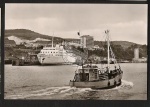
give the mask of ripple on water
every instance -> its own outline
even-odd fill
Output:
[[[35,97],[49,96],[53,95],[53,96],[57,95],[56,96],[62,95],[64,97],[69,96],[73,95],[71,96],[77,95],[79,94],[84,96],[84,94],[87,94],[88,96],[92,96],[94,97],[96,93],[100,93],[103,94],[101,93],[105,94],[106,98],[107,96],[106,92],[107,93],[114,93],[112,92],[116,90],[127,89],[131,89],[133,87],[133,83],[125,80],[122,80],[122,84],[120,86],[110,89],[96,90],[89,88],[78,88],[66,86],[62,87],[49,87],[44,89],[38,90],[33,91],[29,92],[22,93],[15,95],[6,96],[6,99],[23,99]]]

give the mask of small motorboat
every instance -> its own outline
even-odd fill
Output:
[[[109,31],[108,30],[106,31],[105,32],[107,36],[107,63],[105,67],[99,67],[98,65],[90,63],[91,64],[82,64],[82,66],[79,66],[77,70],[75,71],[75,75],[73,80],[70,80],[69,86],[70,85],[72,87],[83,88],[87,88],[98,89],[114,87],[120,85],[121,83],[123,72],[120,66],[118,62],[117,64],[117,60],[115,60],[114,61],[114,65],[113,69],[110,69],[110,56],[114,58],[115,59],[115,56],[110,46],[109,39],[109,34],[108,36]],[[111,51],[111,55],[110,53]]]

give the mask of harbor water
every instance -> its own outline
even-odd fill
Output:
[[[46,66],[19,66],[5,65],[5,94],[5,99],[46,99],[69,100],[85,100],[89,99],[102,100],[147,100],[147,64],[145,63],[124,63],[120,64],[123,71],[124,71],[123,76],[122,83],[120,86],[110,89],[96,90],[88,88],[80,88],[70,87],[69,85],[69,81],[73,79],[75,71],[78,67],[75,65],[68,65]]]

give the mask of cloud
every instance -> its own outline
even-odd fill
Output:
[[[6,10],[5,8],[6,14],[6,29],[10,29],[23,28],[32,30],[43,34],[52,35],[54,31],[55,36],[66,37],[70,37],[77,38],[79,37],[75,34],[80,30],[83,34],[87,34],[91,35],[95,37],[95,39],[99,39],[99,35],[103,35],[104,30],[106,29],[110,29],[113,36],[113,40],[124,40],[124,39],[138,43],[139,42],[139,38],[142,40],[140,43],[148,43],[146,42],[147,36],[147,4],[6,4]],[[135,39],[134,37],[139,37],[137,38]]]

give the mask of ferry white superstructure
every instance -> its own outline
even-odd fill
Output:
[[[45,64],[70,64],[75,63],[77,58],[76,57],[75,55],[67,50],[65,50],[63,46],[57,45],[54,47],[53,48],[53,44],[51,47],[44,47],[37,55],[39,61],[42,65]]]

